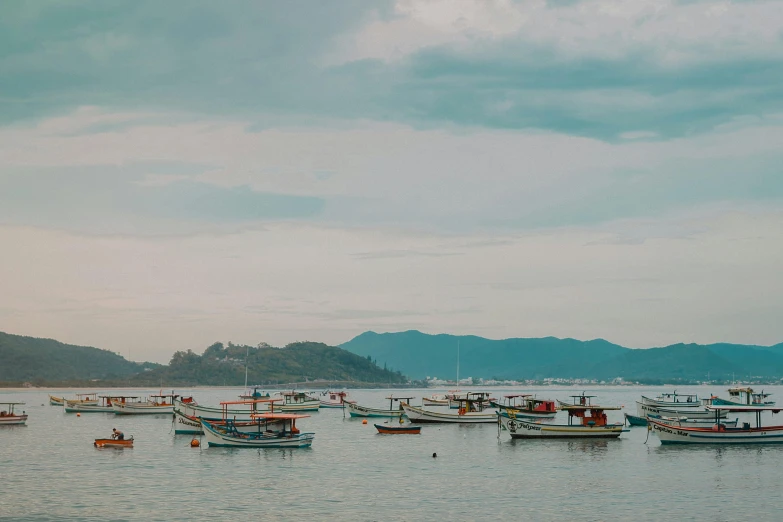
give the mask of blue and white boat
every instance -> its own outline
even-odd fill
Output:
[[[280,448],[298,448],[311,446],[314,439],[315,433],[302,433],[296,426],[296,420],[309,417],[309,415],[270,412],[255,415],[255,429],[251,431],[241,431],[230,421],[221,426],[202,419],[202,425],[204,429],[204,437],[209,447]]]

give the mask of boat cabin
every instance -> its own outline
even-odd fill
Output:
[[[697,394],[678,394],[676,390],[671,393],[662,393],[655,399],[662,402],[683,403],[698,403],[699,401]]]
[[[343,403],[348,394],[344,391],[337,392],[327,390],[327,391],[323,392],[321,396],[328,397],[327,401]]]
[[[584,394],[571,396],[573,400],[573,404],[569,405],[563,405],[561,409],[568,412],[568,424],[572,425],[576,423],[586,427],[603,426],[607,426],[607,417],[604,411],[615,410],[620,410],[620,407],[608,407],[591,404],[591,400],[597,396],[588,396]]]
[[[301,404],[307,403],[319,400],[310,396],[304,392],[297,392],[294,391],[290,392],[284,392],[280,394],[283,398],[284,404],[288,405]]]
[[[504,406],[511,409],[525,411],[543,413],[553,413],[557,411],[557,407],[555,401],[537,399],[531,394],[516,394],[512,395],[504,395]]]
[[[467,413],[484,411],[488,403],[489,393],[483,392],[471,392],[466,394],[464,398],[455,398],[451,400],[459,404],[458,409],[459,415],[463,415]]]
[[[728,389],[730,400],[739,404],[748,405],[774,405],[774,402],[766,401],[766,398],[772,394],[763,392],[759,393],[755,393],[753,389],[749,387],[734,387],[729,389]]]
[[[261,433],[268,436],[277,438],[286,437],[292,437],[299,434],[300,430],[296,426],[296,420],[309,417],[311,415],[300,414],[267,412],[269,413],[258,413],[251,416],[253,420],[258,422],[262,429]],[[225,428],[230,429],[228,425]]]
[[[229,407],[235,405],[245,405],[250,406],[248,413],[252,416],[264,412],[264,408],[260,407],[263,405],[268,405],[267,407],[269,412],[274,412],[274,404],[284,401],[282,398],[276,398],[266,397],[268,398],[250,399],[235,401],[229,401],[219,402],[222,409],[222,417],[224,421],[228,420],[229,414]]]
[[[125,404],[134,402],[138,402],[139,396],[120,396],[112,395],[110,396],[99,396],[100,401],[100,405],[105,407],[109,407],[113,404]]]
[[[757,405],[740,406],[722,405],[708,405],[706,408],[715,412],[715,424],[711,430],[715,431],[738,430],[743,430],[750,431],[754,429],[758,431],[762,429],[761,417],[762,413],[767,411],[776,414],[780,412],[781,408],[773,406]],[[756,427],[751,429],[750,423],[743,422],[741,427],[733,428],[727,428],[721,421],[721,411],[755,413]],[[783,429],[783,426],[773,428]]]
[[[173,406],[173,400],[180,398],[180,395],[171,393],[173,394],[165,394],[149,395],[149,402],[156,406]],[[183,402],[192,402],[192,397],[180,399]]]

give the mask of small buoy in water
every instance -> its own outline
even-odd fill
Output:
[[[362,421],[363,422],[361,423],[366,425],[367,423],[367,419],[365,419]]]
[[[81,415],[81,414],[77,412],[77,417],[80,417]]]
[[[433,458],[436,458],[437,457],[437,453],[434,452],[432,455]]]
[[[193,447],[200,447],[200,443],[198,439],[194,438],[193,438],[190,443],[190,446]]]

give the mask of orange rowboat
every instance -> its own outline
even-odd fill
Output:
[[[420,434],[421,426],[400,426],[384,425],[374,424],[374,425],[380,434]]]
[[[98,448],[108,447],[119,448],[133,448],[133,436],[128,439],[123,439],[103,438],[95,439],[94,446]]]

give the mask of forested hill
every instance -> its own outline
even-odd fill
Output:
[[[252,384],[288,383],[321,380],[355,382],[359,385],[379,385],[398,384],[408,381],[401,373],[377,366],[370,358],[358,356],[341,348],[308,342],[291,344],[282,349],[263,344],[256,347],[217,343],[209,346],[201,356],[190,350],[176,352],[168,365],[132,362],[113,352],[97,348],[65,344],[54,340],[14,335],[0,332],[0,385],[17,386],[27,383],[38,385],[150,386],[241,385],[245,382],[245,363],[247,354],[248,382]]]
[[[18,383],[29,382],[33,384],[48,382],[65,382],[75,380],[110,379],[124,378],[141,372],[148,368],[156,368],[158,364],[132,362],[111,351],[92,347],[65,344],[55,340],[22,336],[0,332],[0,382]]]
[[[245,378],[245,363],[247,355],[248,384],[279,384],[319,380],[351,382],[370,384],[396,384],[408,381],[399,371],[392,371],[379,367],[368,358],[358,356],[340,348],[313,342],[298,342],[279,349],[263,344],[257,347],[230,344],[216,343],[207,348],[201,356],[191,351],[175,353],[168,365],[139,375],[133,381],[140,385],[162,382],[174,385],[243,385]]]
[[[770,379],[783,377],[783,343],[773,346],[722,344],[701,345],[693,344],[681,344],[649,349],[630,349],[602,340],[581,341],[573,339],[545,338],[517,338],[494,340],[474,336],[428,335],[416,330],[396,333],[384,333],[366,332],[340,346],[361,356],[367,356],[399,369],[413,379],[422,379],[428,376],[449,379],[456,378],[457,352],[458,341],[460,350],[460,376],[519,380],[552,378],[605,380],[620,377],[631,380],[677,379],[692,380],[723,379],[758,377]]]

